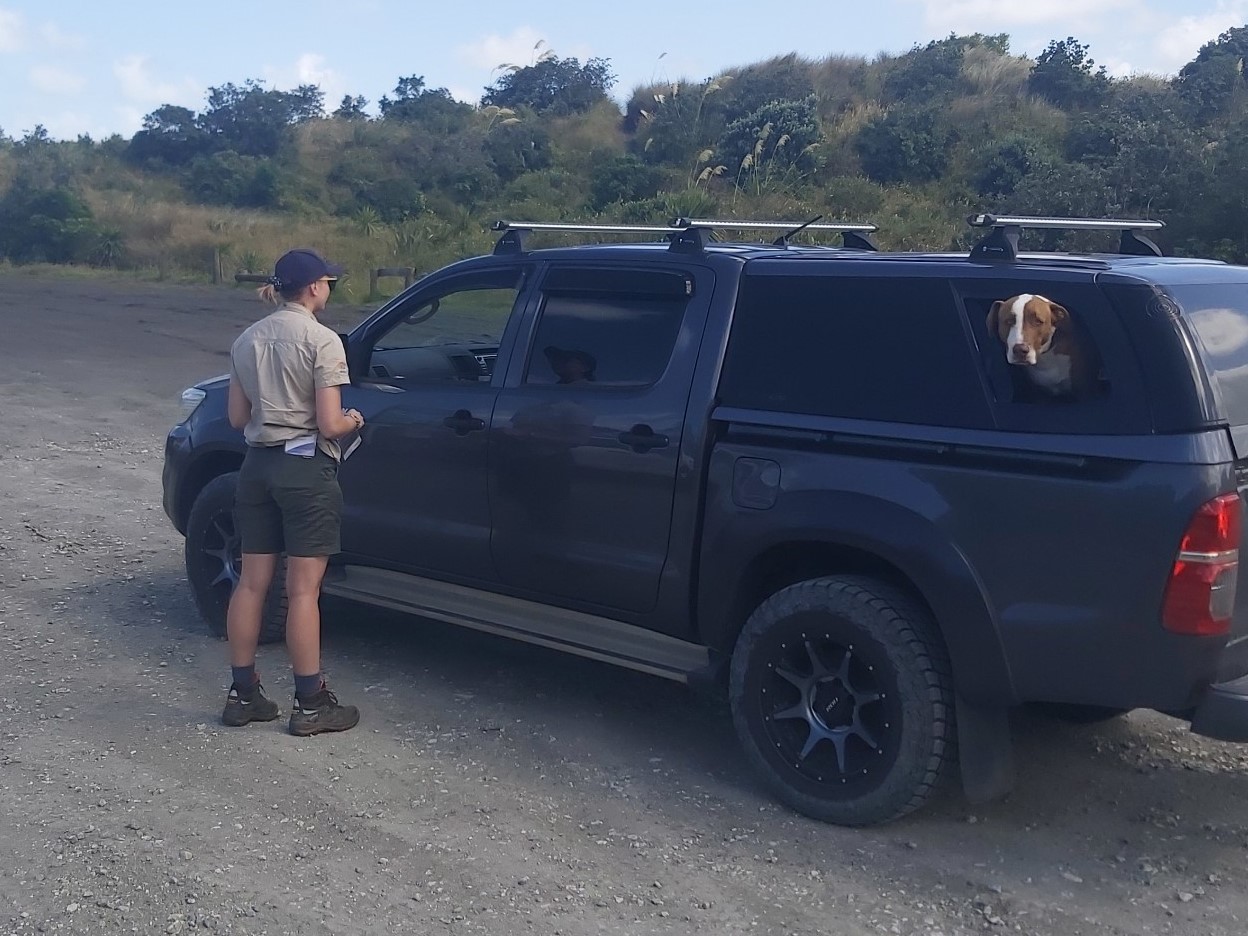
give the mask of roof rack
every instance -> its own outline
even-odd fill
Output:
[[[972,248],[970,255],[971,260],[1014,261],[1018,256],[1020,232],[1025,229],[1121,231],[1119,254],[1140,256],[1164,256],[1162,249],[1142,232],[1164,228],[1164,222],[1151,220],[1089,219],[995,215],[986,213],[968,216],[967,222],[972,226],[992,228],[990,232]]]
[[[793,236],[805,230],[826,230],[842,233],[844,247],[868,250],[878,250],[868,235],[879,229],[873,224],[815,223],[821,215],[807,222],[722,220],[677,218],[668,225],[639,225],[512,221],[498,220],[492,226],[492,230],[501,233],[493,252],[499,254],[524,253],[526,237],[534,231],[657,235],[670,241],[670,249],[698,252],[706,248],[713,230],[778,230],[784,232],[772,242],[775,247],[786,247]]]
[[[496,243],[493,252],[499,254],[524,252],[527,235],[535,231],[596,233],[627,234],[654,234],[670,237],[689,233],[687,229],[670,226],[568,223],[556,222],[529,222],[498,220],[491,226],[493,230],[502,234]]]
[[[673,226],[689,228],[696,227],[727,230],[741,230],[780,231],[784,232],[771,242],[776,247],[787,246],[790,238],[803,231],[833,231],[841,233],[844,247],[874,251],[879,249],[869,236],[878,230],[878,226],[871,223],[841,223],[833,222],[817,223],[823,216],[819,215],[807,222],[702,219],[677,218],[672,221]]]

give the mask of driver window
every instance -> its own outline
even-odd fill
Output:
[[[368,369],[370,380],[400,385],[452,381],[490,382],[502,334],[517,298],[521,279],[520,271],[512,269],[450,282],[440,292],[421,291],[397,310],[389,326],[374,342]]]

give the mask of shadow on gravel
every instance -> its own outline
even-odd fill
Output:
[[[527,756],[556,762],[589,760],[603,768],[628,773],[635,785],[658,796],[673,783],[702,790],[721,808],[752,816],[773,802],[743,763],[726,705],[699,697],[679,684],[605,664],[437,622],[327,598],[323,605],[324,664],[333,684],[364,706],[384,709],[393,729],[434,723],[480,739],[504,727],[525,736]],[[1213,824],[1226,835],[1241,829],[1248,846],[1248,749],[1202,741],[1186,732],[1182,723],[1150,714],[1138,714],[1093,726],[1071,724],[1022,709],[1013,718],[1018,786],[1006,800],[975,808],[964,802],[956,777],[925,810],[889,828],[926,837],[974,815],[994,822],[996,837],[1038,829],[1074,836],[1092,812],[1122,833],[1142,824],[1165,830],[1181,810],[1185,827]],[[131,625],[114,630],[119,649],[139,659],[172,639],[182,645],[202,643],[201,653],[222,645],[207,634],[179,570],[94,585],[87,597],[104,618]],[[267,673],[281,672],[282,647],[265,648]]]

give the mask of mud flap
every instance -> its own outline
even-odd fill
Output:
[[[1001,706],[985,707],[969,704],[959,695],[956,699],[956,719],[960,766],[964,795],[971,804],[980,804],[1005,797],[1015,786],[1015,774],[1008,708]]]

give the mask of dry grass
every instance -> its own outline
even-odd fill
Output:
[[[961,74],[969,92],[973,95],[995,98],[1019,97],[1025,94],[1033,62],[1025,57],[1003,55],[987,47],[975,46],[966,50],[963,60]]]
[[[826,122],[848,109],[863,102],[867,63],[863,57],[843,55],[831,55],[812,66],[813,82],[819,106],[819,116]]]
[[[125,266],[161,278],[186,275],[205,281],[211,277],[214,250],[221,250],[226,279],[238,272],[268,272],[279,255],[295,246],[308,246],[345,265],[349,274],[343,284],[344,296],[358,301],[368,296],[370,269],[379,266],[411,266],[422,274],[462,255],[487,251],[493,240],[483,226],[458,228],[432,218],[417,218],[398,228],[380,227],[365,233],[348,221],[327,217],[309,217],[187,204],[175,201],[143,199],[127,194],[88,192],[87,198],[99,224],[120,230],[125,238]]]

